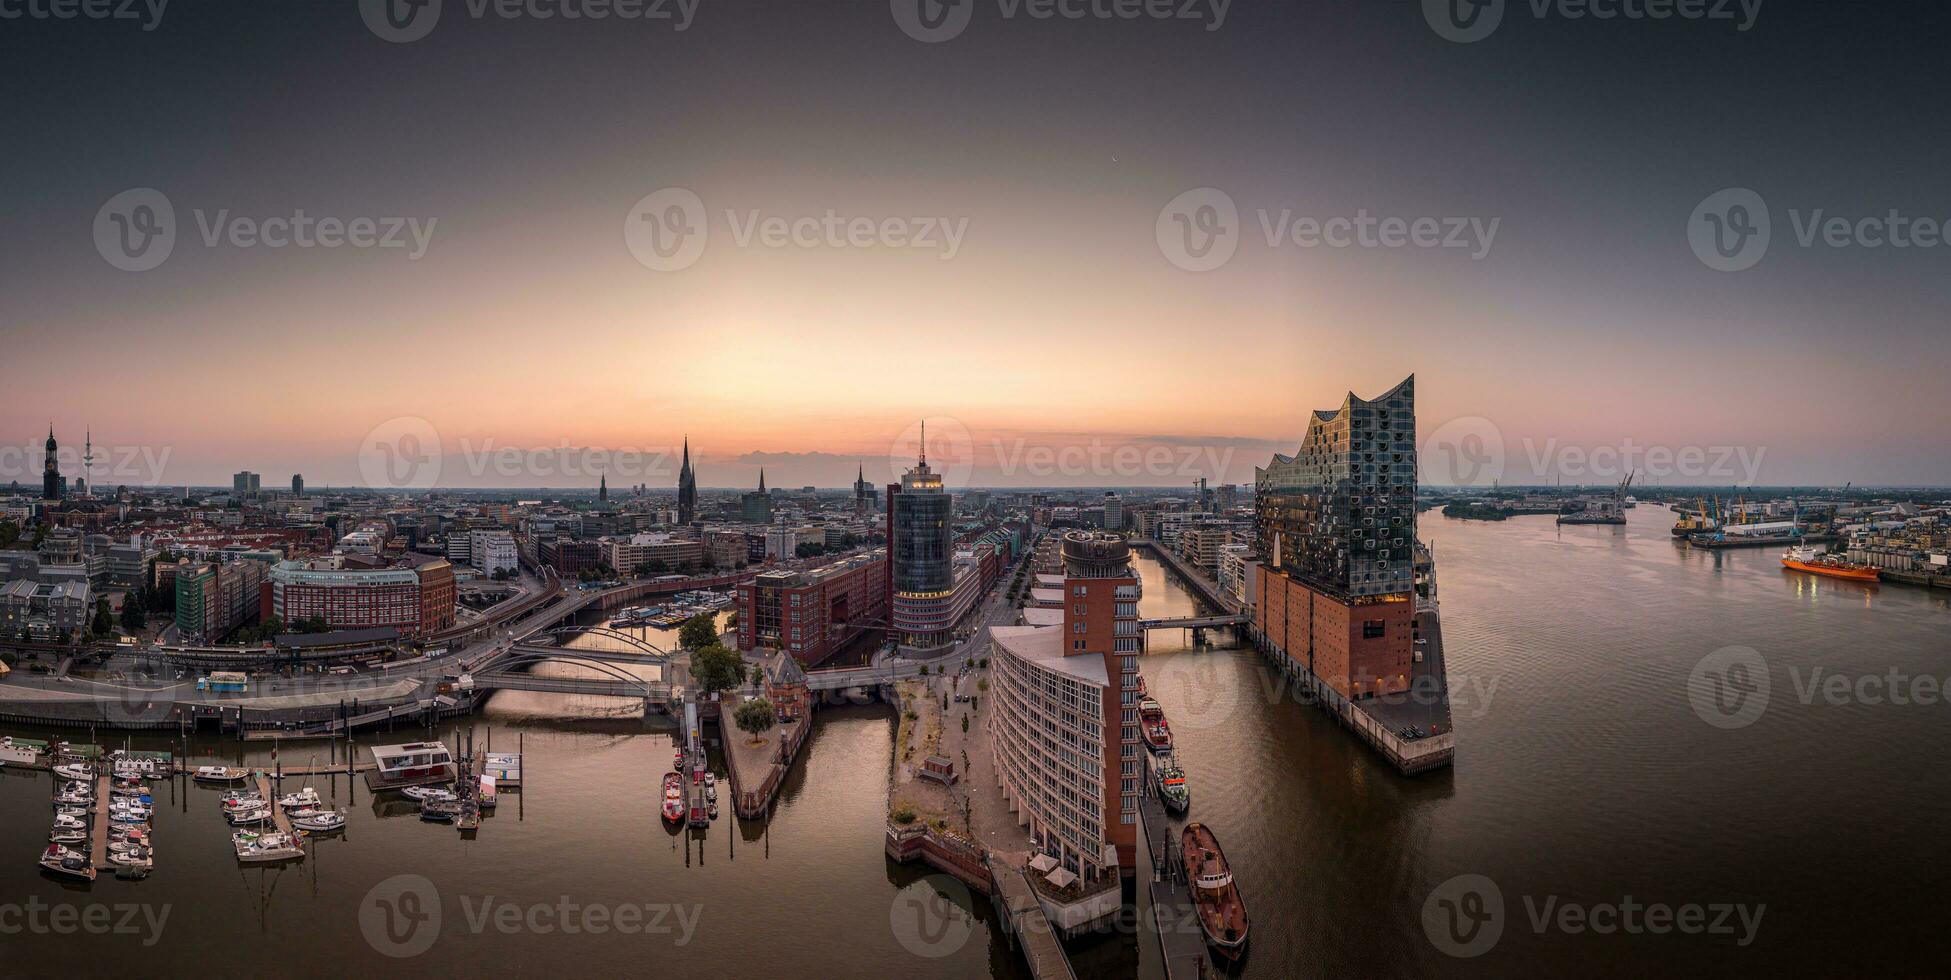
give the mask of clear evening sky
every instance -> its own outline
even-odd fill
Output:
[[[844,485],[861,459],[877,484],[917,418],[957,420],[976,451],[972,482],[1013,485],[1242,483],[1272,451],[1294,449],[1309,412],[1417,375],[1421,431],[1480,416],[1505,443],[1505,482],[1523,482],[1549,447],[1746,447],[1763,483],[1951,484],[1951,428],[1943,424],[1951,248],[1801,246],[1791,214],[1951,218],[1943,51],[1949,17],[1936,4],[1763,3],[1745,32],[1736,21],[1575,20],[1514,1],[1494,36],[1465,45],[1438,36],[1416,1],[1232,2],[1218,30],[1199,20],[1036,19],[1012,2],[979,0],[962,35],[931,45],[904,35],[885,0],[699,0],[690,23],[479,17],[454,0],[424,39],[390,44],[365,26],[355,0],[279,3],[172,0],[157,23],[0,19],[0,46],[14,83],[4,105],[0,445],[37,447],[51,419],[64,443],[169,448],[161,483],[225,483],[238,468],[319,485],[357,483],[361,438],[397,416],[428,419],[450,453],[469,447],[667,447],[689,434],[708,485]],[[206,246],[199,221],[290,216],[434,219],[424,256],[393,249]],[[1497,219],[1489,250],[1270,246],[1263,224],[1292,216]],[[965,229],[952,259],[929,247],[741,244],[748,217],[820,217],[942,220]],[[1727,187],[1753,188],[1774,211],[1773,246],[1759,266],[1732,274],[1709,269],[1688,246],[1687,223],[1703,197]],[[122,272],[99,255],[91,230],[104,201],[139,186],[166,193],[180,227],[169,261],[148,272]],[[1217,187],[1237,203],[1243,234],[1233,259],[1211,272],[1185,272],[1163,256],[1155,225],[1177,195]],[[639,199],[668,186],[692,190],[705,205],[710,243],[687,269],[647,269],[624,245],[625,218]],[[1050,476],[1013,453],[1107,444],[1196,448],[1212,463]],[[487,476],[453,483],[592,486],[589,479]],[[0,478],[38,481],[38,460],[12,452]]]

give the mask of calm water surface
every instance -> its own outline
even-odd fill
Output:
[[[1951,777],[1934,752],[1951,730],[1951,706],[1808,702],[1798,695],[1810,672],[1951,677],[1951,611],[1941,593],[1823,581],[1781,571],[1773,549],[1709,554],[1674,545],[1665,509],[1640,506],[1626,528],[1557,528],[1545,517],[1481,524],[1423,515],[1422,536],[1435,543],[1459,748],[1453,770],[1403,779],[1317,709],[1294,702],[1253,652],[1220,645],[1189,649],[1182,633],[1154,633],[1144,671],[1172,721],[1194,791],[1192,815],[1215,828],[1240,879],[1256,927],[1244,977],[1942,975],[1951,965],[1936,943]],[[986,903],[965,902],[970,938],[932,959],[909,953],[894,925],[907,897],[931,887],[921,869],[888,866],[880,851],[893,718],[886,707],[825,710],[769,824],[721,820],[700,838],[665,831],[653,810],[656,778],[670,766],[669,728],[619,715],[615,701],[510,692],[472,722],[477,737],[528,753],[527,782],[471,841],[358,791],[349,832],[289,869],[238,869],[211,789],[161,789],[156,876],[77,889],[42,876],[32,864],[48,823],[47,777],[0,773],[0,903],[141,904],[170,910],[161,942],[145,948],[142,935],[81,939],[0,933],[0,975],[209,970],[215,962],[297,976],[339,976],[350,970],[481,974],[703,968],[725,976],[1023,976],[1024,969],[991,928]],[[1733,936],[1536,931],[1526,908],[1615,905],[1766,905],[1749,945]],[[1705,723],[1688,698],[1689,677],[1702,657],[1735,645],[1759,652],[1771,680],[1768,708],[1752,725],[1727,731]],[[372,888],[404,873],[424,876],[441,899],[438,937],[423,956],[391,959],[366,939],[357,913]],[[1501,937],[1481,957],[1454,959],[1430,941],[1420,916],[1432,889],[1462,874],[1485,875],[1502,895]],[[566,895],[577,906],[667,903],[662,935],[571,935],[473,926],[485,904],[556,908]],[[1159,976],[1156,951],[1127,931],[1071,943],[1080,976]],[[1193,603],[1153,560],[1141,559],[1147,617],[1192,611]],[[210,739],[194,747],[201,757],[267,759],[269,749]],[[315,785],[347,799],[346,781]],[[296,763],[313,747],[282,749]]]

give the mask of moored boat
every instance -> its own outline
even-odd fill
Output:
[[[72,780],[90,780],[94,776],[92,769],[86,764],[73,763],[54,766],[52,770],[57,777]]]
[[[663,779],[664,795],[662,811],[665,820],[674,823],[681,823],[685,816],[685,805],[681,785],[683,780],[677,772],[668,772]]]
[[[247,769],[233,767],[203,766],[194,770],[192,777],[195,781],[215,783],[233,783],[243,780],[249,774]]]
[[[302,858],[304,853],[301,843],[288,835],[280,833],[265,833],[254,835],[239,835],[233,838],[235,852],[240,863],[271,863]]]
[[[1148,697],[1141,700],[1139,709],[1142,732],[1147,748],[1154,753],[1170,752],[1173,747],[1171,732],[1160,705],[1156,700]]]
[[[322,810],[303,815],[293,815],[291,821],[295,828],[314,834],[333,833],[344,829],[347,822],[345,809],[341,808],[337,810]]]
[[[1229,959],[1237,959],[1245,952],[1249,930],[1247,912],[1226,860],[1213,832],[1202,823],[1192,822],[1183,829],[1181,841],[1181,857],[1186,879],[1192,890],[1202,931],[1208,943],[1221,955]]]
[[[1781,558],[1782,565],[1788,569],[1828,577],[1861,582],[1877,582],[1881,575],[1875,567],[1853,563],[1810,546],[1789,548]]]
[[[1165,808],[1172,813],[1183,814],[1189,809],[1190,794],[1184,771],[1181,767],[1174,765],[1165,765],[1155,772],[1155,782],[1159,797]]]
[[[92,881],[98,876],[96,870],[85,855],[57,844],[50,844],[39,860],[40,867],[57,874]]]

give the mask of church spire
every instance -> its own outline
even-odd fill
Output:
[[[766,490],[765,477],[763,467],[761,468],[759,476],[758,491],[762,492]]]

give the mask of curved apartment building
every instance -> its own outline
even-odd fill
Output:
[[[1008,803],[1045,853],[1092,888],[1112,884],[1135,872],[1136,809],[1142,775],[1137,714],[1137,658],[1143,643],[1136,610],[1141,587],[1122,536],[1073,530],[1062,541],[1064,603],[1062,625],[992,627],[991,693],[996,708],[987,721],[999,784]]]

